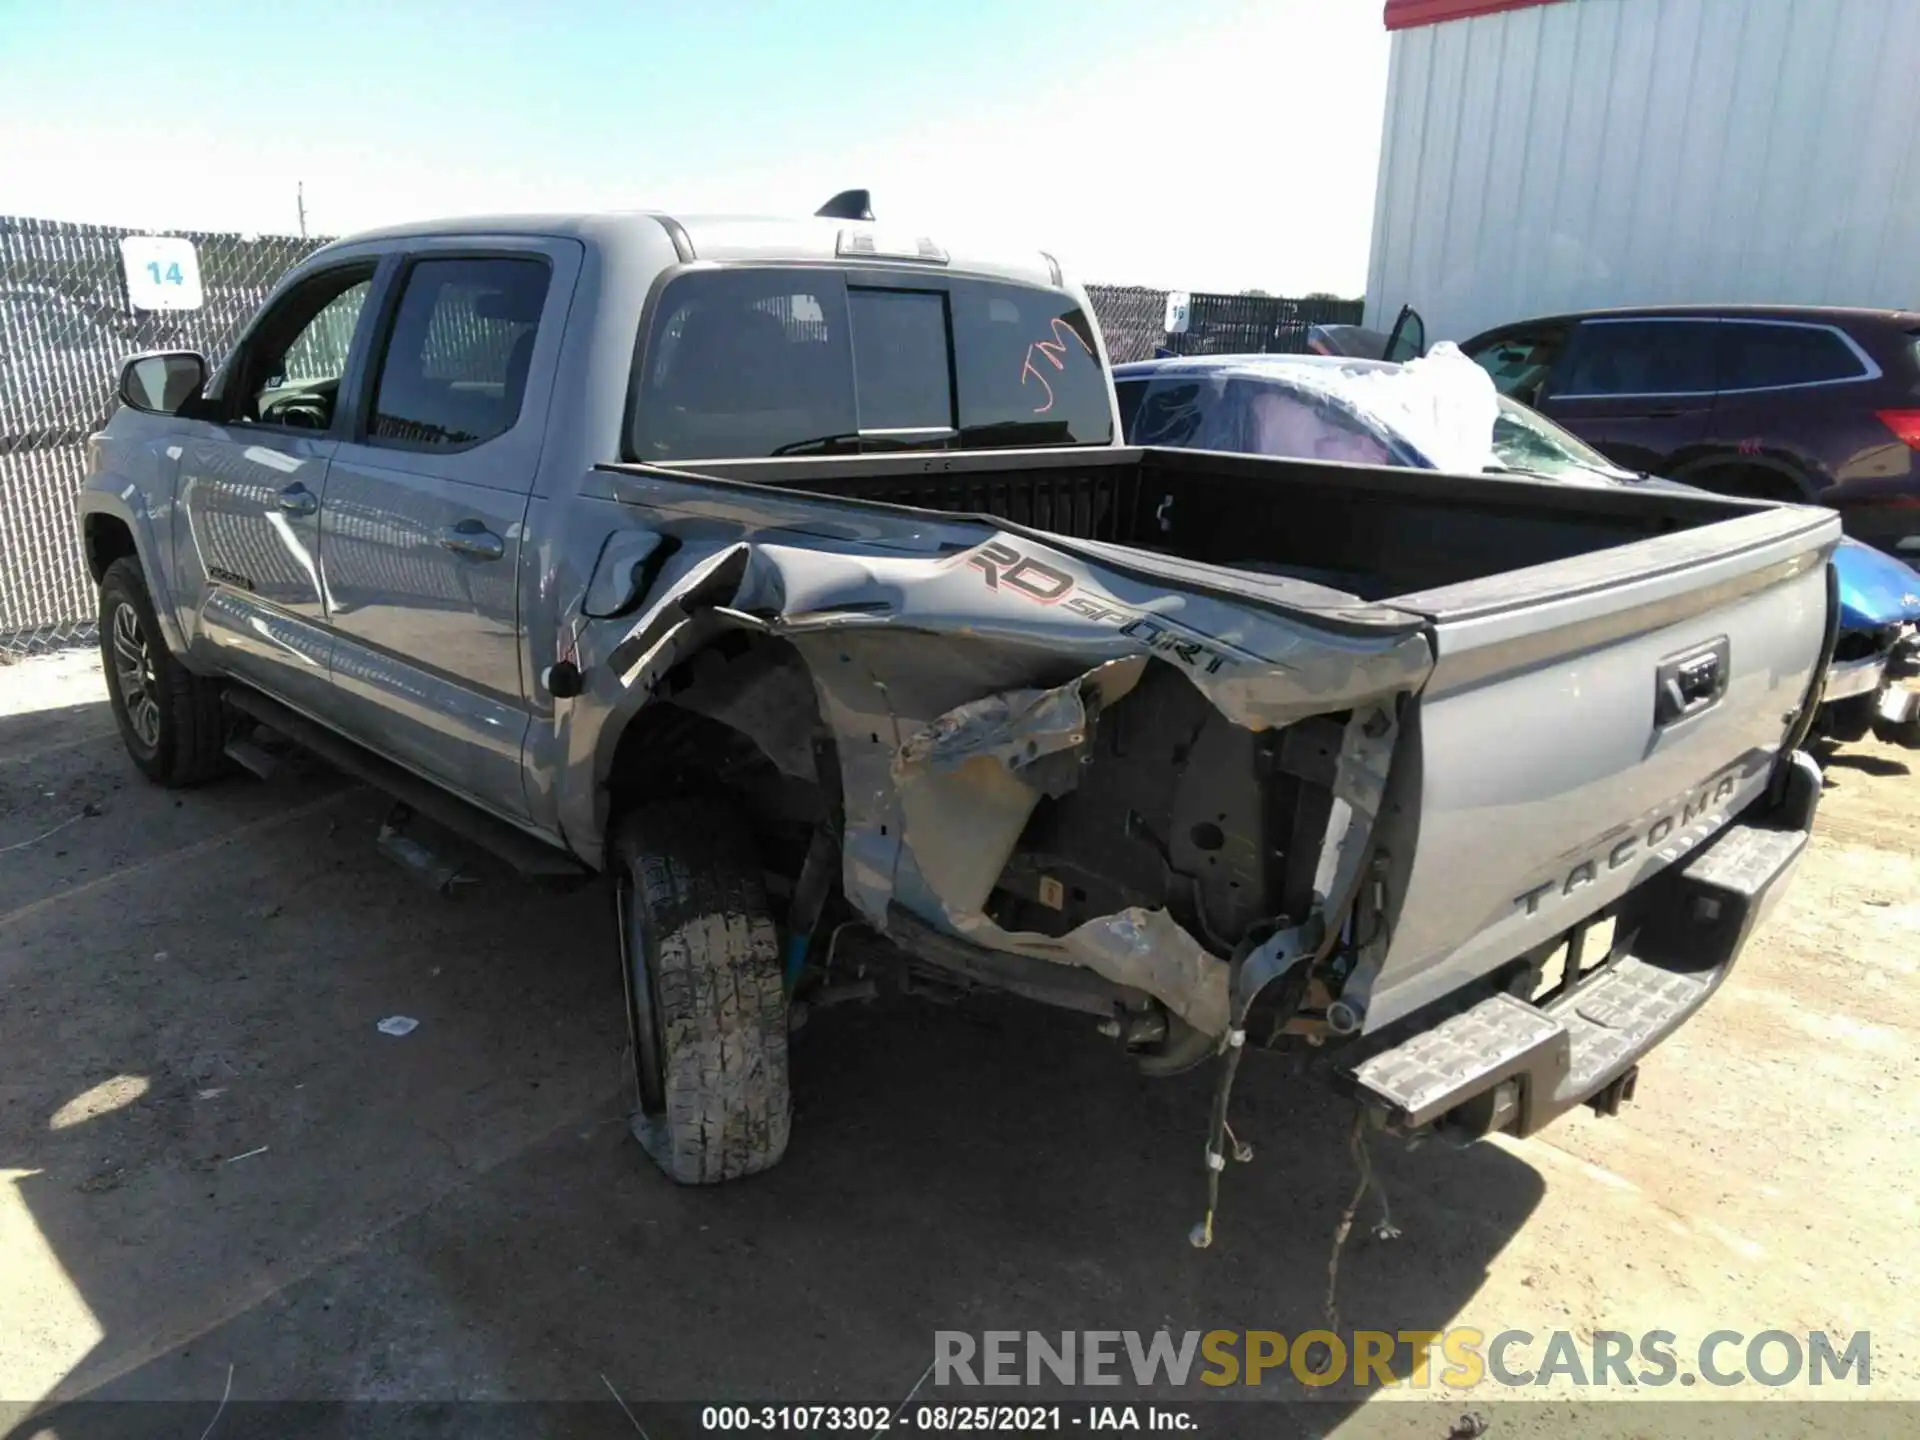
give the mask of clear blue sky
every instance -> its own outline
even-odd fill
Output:
[[[881,219],[1016,238],[1054,250],[1085,280],[1192,288],[1360,293],[1364,281],[1387,66],[1379,0],[1057,0],[796,4],[469,0],[463,4],[182,0],[138,4],[0,0],[0,212],[173,228],[293,231],[295,182],[305,181],[310,229],[325,234],[426,215],[494,210],[650,207],[760,213],[808,210],[845,185],[870,186]]]

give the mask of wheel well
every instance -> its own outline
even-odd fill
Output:
[[[83,527],[83,540],[86,561],[90,575],[96,584],[100,582],[108,566],[118,559],[138,555],[131,530],[124,522],[111,515],[92,514],[86,517]]]
[[[1676,477],[1686,483],[1723,495],[1787,502],[1806,502],[1810,490],[1799,478],[1783,470],[1734,460],[1719,461],[1709,460],[1690,467]]]
[[[822,771],[837,775],[837,763],[805,663],[787,641],[736,631],[674,667],[656,687],[653,699],[632,717],[620,734],[606,777],[608,834],[635,805],[678,797],[724,794],[733,799],[771,850],[790,857],[795,870],[815,825],[828,816],[830,782],[823,782]]]

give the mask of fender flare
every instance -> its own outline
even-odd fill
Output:
[[[124,525],[133,539],[135,550],[166,643],[175,656],[184,658],[188,644],[179,618],[167,572],[158,559],[164,552],[155,533],[155,526],[142,493],[130,485],[120,492],[89,489],[81,491],[77,507],[84,549],[86,528],[91,517],[102,516]]]

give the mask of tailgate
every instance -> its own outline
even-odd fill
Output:
[[[1425,614],[1434,624],[1436,665],[1403,731],[1380,833],[1392,859],[1391,940],[1365,1000],[1365,1029],[1376,1030],[1558,936],[1692,850],[1762,793],[1814,680],[1828,624],[1827,558],[1841,533],[1832,512],[1785,505],[1587,556],[1391,600],[1395,608]]]

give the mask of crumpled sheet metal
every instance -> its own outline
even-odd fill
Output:
[[[1340,914],[1335,919],[1344,922],[1349,904],[1366,916],[1367,932],[1356,937],[1360,941],[1358,962],[1343,985],[1341,997],[1364,1014],[1385,956],[1387,938],[1380,914],[1360,894],[1366,878],[1361,869],[1371,850],[1375,823],[1385,802],[1391,760],[1401,732],[1390,702],[1357,713],[1346,728],[1332,786],[1334,804],[1320,858],[1315,887]]]
[[[948,921],[957,926],[981,912],[1043,790],[1027,777],[1047,757],[1079,749],[1090,737],[1092,716],[1133,689],[1147,666],[1144,657],[1132,657],[1099,666],[1070,682],[1053,688],[1000,691],[959,705],[908,737],[894,753],[889,774],[904,820],[905,840],[925,884],[939,899]]]
[[[1131,655],[1154,655],[1177,667],[1233,722],[1259,731],[1420,683],[1433,662],[1417,616],[1373,633],[1341,633],[1272,609],[1110,569],[1023,536],[1004,533],[960,553],[927,555],[740,542],[688,561],[614,648],[619,659],[646,652],[643,643],[686,594],[764,619],[787,635],[893,626],[1001,642],[1094,662]],[[1044,568],[1051,577],[1048,599],[998,581],[1006,554]],[[713,593],[717,581],[729,587],[731,599]]]
[[[1046,756],[1079,750],[1090,739],[1093,716],[1134,689],[1149,662],[1138,656],[1106,663],[1057,688],[999,692],[955,707],[907,739],[896,753],[890,772],[905,824],[903,858],[938,905],[947,929],[987,948],[1087,967],[1112,982],[1149,992],[1203,1033],[1224,1034],[1228,1018],[1229,966],[1203,949],[1166,911],[1134,907],[1085,922],[1062,937],[1003,929],[984,913],[985,905],[1043,791],[1024,777]]]
[[[766,631],[789,640],[805,660],[839,755],[844,814],[843,885],[850,902],[879,930],[892,903],[985,947],[1085,966],[1113,981],[1145,990],[1205,1033],[1223,1034],[1228,1021],[1228,968],[1164,912],[1131,910],[1093,920],[1060,937],[1002,930],[982,910],[1042,792],[1021,771],[1081,744],[1088,705],[1113,704],[1137,683],[1149,658],[1174,666],[1234,723],[1260,730],[1417,688],[1432,668],[1429,646],[1416,626],[1343,633],[1277,610],[1143,579],[1007,531],[959,553],[916,553],[822,536],[817,549],[789,530],[779,544],[743,542],[675,557],[655,602],[597,639],[627,693],[611,697],[614,708],[636,709],[667,669],[729,625]],[[1051,577],[1045,599],[998,581],[1012,556],[1043,566]]]
[[[1058,939],[1033,932],[1005,931],[979,912],[950,919],[956,932],[987,948],[1086,967],[1110,981],[1150,993],[1195,1028],[1208,1035],[1224,1035],[1229,1023],[1230,966],[1204,949],[1167,911],[1130,907],[1119,912],[1089,920]]]
[[[953,771],[977,759],[989,759],[1016,770],[1044,756],[1081,745],[1087,736],[1090,715],[1112,704],[1134,688],[1145,671],[1145,657],[1133,657],[1096,667],[1072,683],[1046,690],[1030,689],[993,693],[949,710],[901,746],[894,765],[895,780],[904,780],[917,770]]]

